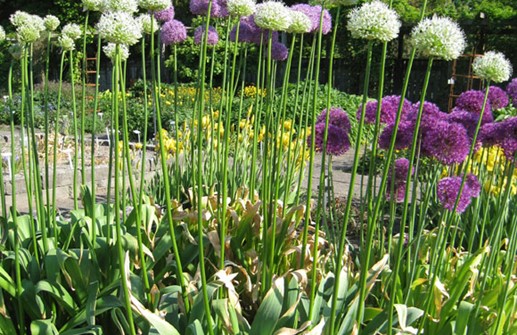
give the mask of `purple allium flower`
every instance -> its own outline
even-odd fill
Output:
[[[331,155],[338,156],[342,155],[348,151],[350,147],[350,143],[347,132],[343,128],[339,127],[329,124],[328,129],[327,142],[327,146],[326,150],[327,154]],[[323,149],[323,144],[325,129],[325,123],[317,123],[315,127],[315,148],[317,152],[321,152]],[[310,146],[311,137],[309,136],[307,140]]]
[[[404,196],[405,196],[407,176],[409,169],[409,160],[405,158],[400,158],[394,161],[394,171],[390,168],[390,173],[388,177],[388,188],[386,192],[386,196],[388,200],[391,199],[390,194],[391,194],[392,180],[393,177],[394,196],[396,202],[400,202],[404,201]],[[413,176],[414,170],[413,168],[411,173]],[[393,176],[393,171],[394,173],[394,179]]]
[[[516,107],[517,107],[517,78],[513,78],[511,82],[507,85],[506,90],[507,93],[510,98],[511,98],[513,106]]]
[[[490,122],[492,123],[487,123],[481,126],[478,136],[484,147],[490,147],[495,145],[499,145],[502,141],[504,137],[504,133],[502,133],[501,124],[503,123]]]
[[[442,179],[438,182],[437,189],[437,193],[438,199],[444,208],[449,210],[453,210],[458,196],[462,181],[462,176],[457,176],[455,177],[447,177]],[[470,203],[471,201],[471,192],[468,187],[466,182],[461,193],[456,210],[457,213],[463,213]]]
[[[272,44],[271,55],[272,59],[278,61],[283,61],[287,59],[289,52],[288,48],[282,43],[280,42],[273,42]]]
[[[393,95],[387,96],[382,99],[381,109],[380,114],[380,122],[386,124],[391,124],[395,122],[398,109],[400,102],[400,96]],[[367,103],[365,115],[365,119],[366,123],[374,124],[375,122],[377,110],[377,101],[371,101]],[[412,108],[412,104],[406,98],[403,105],[401,120],[405,120],[406,116],[410,112]],[[357,119],[360,119],[362,108],[360,105],[357,112]]]
[[[447,114],[441,111],[439,107],[435,104],[431,102],[425,101],[422,112],[421,123],[420,127],[422,130],[420,133],[426,128],[430,125],[434,124],[438,121],[442,121],[447,120]],[[418,102],[413,104],[411,112],[407,116],[407,120],[413,123],[416,123],[419,109],[420,107],[420,102]]]
[[[460,108],[469,112],[480,114],[481,112],[484,100],[484,92],[477,90],[470,90],[462,93],[456,100],[456,107]],[[487,101],[484,113],[491,115],[491,107],[490,102],[488,99]],[[485,117],[482,118],[485,119]]]
[[[468,112],[461,109],[456,108],[447,116],[447,120],[452,123],[458,123],[462,125],[467,131],[469,138],[472,139],[474,135],[477,125],[479,118],[478,114]],[[479,135],[478,138],[479,141]]]
[[[469,173],[466,178],[464,188],[466,188],[469,190],[470,194],[471,197],[475,198],[479,196],[481,191],[481,186],[477,176]]]
[[[504,90],[499,87],[495,86],[490,86],[488,95],[488,99],[490,102],[492,109],[495,110],[503,108],[507,106],[509,102],[508,97]]]
[[[343,129],[348,133],[350,132],[351,128],[350,119],[349,121],[348,114],[342,109],[337,107],[333,107],[330,109],[329,120],[329,124],[339,127]],[[324,109],[317,118],[316,123],[325,123],[327,111],[328,110]]]
[[[154,15],[155,19],[161,22],[165,22],[173,20],[175,15],[175,11],[173,6],[170,6],[170,7],[164,10],[154,13]]]
[[[504,151],[505,155],[507,159],[513,160],[517,151],[517,117],[511,117],[499,123],[499,129],[501,134],[500,137],[500,141],[499,145],[501,146]]]
[[[395,149],[400,150],[406,149],[410,147],[412,142],[414,131],[414,123],[405,121],[400,123],[398,129],[395,142]],[[394,124],[390,124],[385,127],[380,135],[379,140],[379,147],[382,149],[387,149],[389,148],[392,136],[393,136]]]
[[[183,23],[177,20],[172,20],[163,24],[160,31],[160,37],[162,42],[166,45],[176,44],[182,42],[186,39],[187,35],[186,29]]]
[[[446,165],[463,162],[469,153],[470,145],[470,141],[465,128],[461,125],[457,123],[451,123],[443,121],[438,121],[423,132],[422,137],[422,153],[436,159],[440,162]]]
[[[250,15],[252,16],[242,17],[239,22],[240,27],[239,30],[239,42],[245,42],[259,44],[262,42],[267,43],[268,36],[268,32],[264,30],[257,26],[254,20],[254,15]],[[235,42],[236,38],[236,26],[234,26],[230,33],[230,40]],[[278,41],[278,32],[274,31],[272,33],[272,41]]]
[[[307,15],[312,22],[312,27],[310,31],[312,33],[317,33],[319,32],[322,7],[318,5],[313,6],[306,4],[296,4],[290,7],[292,10],[299,11]],[[332,19],[330,14],[327,9],[323,9],[323,16],[321,25],[322,27],[322,34],[325,35],[329,33],[332,27]]]
[[[219,37],[217,31],[214,27],[210,26],[209,25],[207,39],[207,44],[210,45],[215,45],[219,42]],[[206,31],[205,26],[199,26],[194,32],[194,43],[198,45],[200,45],[201,44],[204,37],[205,31]]]
[[[190,0],[190,4],[189,7],[192,14],[199,15],[207,15],[208,11],[210,0]],[[228,17],[228,11],[226,7],[226,0],[213,0],[211,6],[211,10],[210,17]]]

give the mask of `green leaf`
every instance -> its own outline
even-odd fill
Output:
[[[35,320],[31,323],[30,327],[32,335],[59,335],[59,333],[57,329],[51,321],[52,320]]]
[[[15,284],[13,280],[10,276],[4,269],[1,265],[0,267],[0,288],[5,291],[10,295],[13,297],[16,295],[16,291]]]
[[[56,282],[52,284],[45,280],[44,280],[37,283],[35,287],[35,293],[38,294],[41,292],[47,292],[52,296],[59,302],[61,306],[65,308],[68,313],[72,315],[76,313],[77,306],[71,295],[69,293],[62,285]]]
[[[250,335],[268,335],[273,334],[282,309],[284,286],[285,279],[282,277],[275,281],[273,285],[266,295],[259,307],[251,328]]]
[[[150,323],[152,327],[153,327],[157,330],[159,334],[164,335],[181,335],[173,326],[156,314],[147,309],[133,296],[131,296],[131,303],[134,311],[135,311]]]
[[[465,301],[461,301],[459,305],[458,314],[456,321],[454,332],[455,335],[466,335],[468,330],[467,326],[469,321],[469,318],[475,306],[474,304]]]
[[[187,329],[186,335],[204,335],[204,332],[201,324],[199,320],[196,320],[188,326]]]

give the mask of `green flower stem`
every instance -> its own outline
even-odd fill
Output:
[[[329,334],[335,334],[336,312],[337,302],[337,298],[339,290],[339,286],[342,269],[342,260],[345,246],[346,234],[352,206],[352,202],[354,190],[355,180],[357,173],[360,157],[359,157],[361,141],[364,125],[366,105],[368,94],[372,56],[373,41],[369,41],[368,45],[365,74],[364,79],[363,96],[361,116],[356,139],[353,165],[350,180],[348,195],[344,214],[343,227],[341,233],[339,246],[337,254],[335,276],[335,283],[333,290],[331,309],[331,314],[329,322]],[[362,315],[359,314],[360,310],[359,308],[357,316],[357,320],[362,319]],[[366,289],[365,285],[360,286],[362,290]],[[362,273],[367,273],[367,269],[363,269]]]
[[[119,112],[118,99],[119,85],[122,85],[122,80],[120,71],[120,46],[116,45],[116,52],[115,61],[113,66],[114,78],[112,91],[114,95],[113,106],[112,110],[114,115],[114,145],[113,145],[115,152],[114,156],[115,174],[114,207],[115,211],[114,215],[116,230],[116,243],[119,265],[119,269],[121,276],[122,291],[126,312],[127,321],[129,325],[131,334],[136,335],[135,326],[134,324],[128,284],[129,273],[126,272],[125,261],[125,257],[126,253],[122,245],[122,231],[120,213],[120,196],[121,192],[120,187],[120,156],[118,142],[119,144]],[[126,211],[123,207],[122,211]]]
[[[48,106],[49,94],[48,79],[49,75],[50,53],[52,32],[48,32],[46,54],[45,63],[44,92],[44,113],[45,117],[44,126],[45,135],[44,140],[44,156],[45,190],[45,200],[47,206],[46,215],[46,222],[50,224],[53,215],[55,217],[54,208],[50,207],[51,202],[50,191],[50,180],[49,157],[49,110]],[[48,233],[45,228],[42,232],[44,250],[48,250],[48,244],[47,237]],[[55,127],[57,127],[57,119],[55,122]]]
[[[96,75],[95,86],[94,101],[93,114],[92,116],[93,120],[93,124],[91,138],[91,194],[92,199],[91,206],[92,204],[90,216],[92,221],[92,246],[93,244],[95,247],[96,237],[96,186],[95,170],[96,162],[95,164],[96,132],[96,121],[98,105],[99,87],[100,60],[101,50],[101,40],[100,35],[98,35],[97,42],[96,65]]]
[[[140,212],[143,201],[144,190],[146,171],[147,165],[146,161],[147,147],[148,125],[149,112],[148,109],[148,97],[147,92],[148,88],[147,83],[146,56],[146,39],[144,34],[141,43],[141,52],[143,88],[144,93],[143,96],[144,128],[143,131],[143,141],[141,161],[140,182],[138,198],[138,207]],[[151,23],[151,31],[153,31],[154,15],[151,15],[152,18]],[[175,95],[175,101],[176,99],[176,93]],[[175,109],[175,115],[177,112]]]
[[[174,73],[173,72],[174,90],[174,96],[175,94],[174,103],[174,107],[175,111],[174,115],[175,123],[175,133],[177,137],[179,133],[178,102],[178,82],[177,77],[178,69],[177,52],[177,48],[176,43],[173,47],[173,53],[174,63],[173,67]],[[177,142],[176,147],[174,173],[176,180],[180,180],[181,176],[181,168],[179,160],[179,145]],[[181,191],[180,187],[176,187],[176,200],[180,200]]]
[[[82,69],[81,78],[82,82],[81,103],[81,113],[80,117],[81,131],[81,141],[80,145],[81,149],[81,184],[86,186],[85,165],[85,125],[86,103],[86,85],[87,57],[86,53],[87,37],[87,33],[89,18],[90,11],[87,9],[85,16],[83,36],[82,55]],[[95,128],[95,123],[93,123],[93,128]],[[92,201],[95,202],[95,200]]]
[[[421,95],[419,108],[415,125],[415,129],[412,142],[409,161],[408,172],[406,179],[406,185],[411,185],[411,180],[413,179],[416,184],[417,180],[417,176],[412,178],[412,173],[419,142],[419,129],[421,122],[425,98],[431,73],[433,62],[433,58],[429,58],[428,62]],[[399,281],[396,279],[401,267],[404,243],[399,242],[404,239],[408,212],[410,187],[406,187],[404,198],[402,217],[400,225],[400,230],[398,248],[395,257],[395,266],[393,271],[392,292],[397,292]],[[393,314],[395,302],[395,295],[393,295],[389,301],[388,318],[388,324],[392,324],[393,320]],[[390,326],[388,330],[388,335],[391,335],[392,331]],[[397,136],[394,134],[392,140]],[[401,105],[403,102],[401,98]]]
[[[57,122],[59,120],[61,112],[61,102],[62,90],[63,74],[65,58],[65,52],[62,52],[60,66],[59,80],[57,101],[57,105],[55,119],[56,117],[56,122],[54,126],[54,134],[53,157],[53,164],[52,179],[53,183],[52,188],[52,205],[51,209],[54,214],[56,211],[56,204],[57,196],[56,192],[57,188],[57,156],[59,141],[59,128]],[[53,232],[54,238],[57,238],[57,218],[55,214],[52,217],[53,228]]]
[[[74,61],[73,50],[69,50],[70,64],[70,76],[72,96],[72,116],[74,136],[74,144],[73,167],[74,167],[73,174],[73,187],[74,209],[79,209],[78,202],[78,193],[77,180],[78,158],[78,150],[79,146],[78,141],[77,113],[75,92],[74,71]]]
[[[263,43],[259,43],[259,53],[257,69],[257,87],[255,99],[255,110],[257,111],[253,126],[254,132],[254,139],[253,143],[251,164],[250,181],[250,193],[251,199],[254,199],[255,193],[258,192],[258,186],[256,186],[257,180],[257,167],[258,145],[258,138],[260,131],[262,114],[260,113],[261,109],[262,101],[262,97],[260,93],[260,89],[264,87],[261,84],[263,80],[262,72],[263,68],[263,59],[262,55],[263,47]],[[226,129],[225,128],[225,132],[230,130]]]
[[[21,275],[20,254],[20,243],[18,231],[16,188],[15,158],[16,156],[15,141],[11,140],[11,168],[12,200],[11,215],[12,219],[14,236],[15,275],[16,287],[16,293],[18,321],[18,329],[21,335],[26,334],[25,323],[25,319],[22,295],[23,291]],[[10,106],[9,110],[10,116],[10,125],[11,139],[15,138],[14,113],[12,103],[13,99],[12,88],[13,62],[11,62],[8,77],[8,85]]]

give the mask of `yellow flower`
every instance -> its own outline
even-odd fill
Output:
[[[143,148],[143,144],[139,142],[137,144],[136,142],[134,146],[136,150],[141,150]]]
[[[285,131],[287,131],[291,130],[292,124],[292,120],[287,120],[283,122],[283,126]]]

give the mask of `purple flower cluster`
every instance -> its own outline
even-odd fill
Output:
[[[290,7],[292,8],[290,9],[304,13],[310,19],[312,23],[312,27],[309,33],[318,33],[320,28],[320,18],[321,18],[321,24],[322,34],[324,35],[328,34],[331,30],[332,26],[332,19],[330,14],[327,9],[322,9],[320,5],[313,6],[306,4],[296,4]],[[320,16],[323,10],[323,17]]]
[[[393,95],[391,96],[387,96],[382,99],[380,114],[380,122],[384,124],[391,124],[395,122],[396,117],[401,97],[399,96]],[[371,124],[375,123],[378,104],[377,101],[371,101],[366,104],[365,117],[365,122]],[[402,111],[401,120],[405,120],[405,119],[412,109],[412,104],[405,98],[403,105]],[[362,110],[362,106],[360,106],[357,111],[357,119],[360,119]]]
[[[453,210],[459,195],[459,200],[456,209],[456,213],[463,213],[470,203],[472,199],[479,196],[481,189],[480,183],[475,175],[469,174],[466,178],[463,189],[460,196],[459,193],[462,182],[462,177],[460,176],[443,178],[438,182],[437,189],[437,193],[438,199],[444,208],[449,210]]]
[[[242,17],[239,22],[239,34],[238,41],[241,42],[253,43],[258,45],[262,42],[265,43],[267,42],[268,32],[264,30],[257,26],[254,20],[254,15],[250,15],[252,16]],[[236,32],[237,26],[234,26],[230,33],[230,40],[234,42],[236,41]],[[278,32],[274,31],[272,33],[272,41],[278,41],[279,37]]]
[[[160,37],[163,44],[168,45],[180,43],[184,41],[187,37],[187,33],[186,28],[182,22],[173,19],[173,20],[168,21],[162,25],[160,32]]]
[[[511,99],[512,101],[513,106],[517,108],[517,78],[513,78],[511,82],[508,84],[506,88],[506,92]]]
[[[513,160],[517,152],[517,117],[510,117],[501,122],[493,123],[489,123],[482,126],[480,130],[480,138],[482,141],[484,146],[491,146],[496,145],[500,146],[503,150],[507,159]]]
[[[410,147],[412,142],[414,131],[414,123],[408,121],[404,121],[399,124],[395,141],[395,150],[402,150],[406,149]],[[388,149],[390,145],[391,139],[393,136],[395,126],[394,124],[390,124],[385,127],[380,135],[379,140],[379,147],[382,149]]]
[[[342,155],[348,151],[351,145],[349,140],[350,122],[347,113],[343,110],[339,108],[330,108],[329,121],[327,132],[327,143],[326,152],[327,154],[337,156]],[[324,143],[326,110],[323,110],[321,114],[318,117],[315,127],[315,150],[321,152],[323,149]],[[309,146],[311,138],[309,136],[308,140]]]
[[[155,19],[161,22],[165,22],[173,20],[175,15],[175,11],[173,6],[170,7],[161,11],[159,11],[155,13],[154,14]]]
[[[219,42],[219,37],[217,31],[213,26],[209,26],[208,29],[207,40],[207,44],[210,45],[215,45]],[[202,43],[203,38],[206,31],[205,26],[200,26],[194,30],[194,43],[198,45]]]
[[[229,15],[227,7],[226,0],[213,0],[211,6],[210,16],[214,18],[219,18],[226,17]],[[210,0],[191,0],[190,3],[189,8],[192,14],[197,15],[207,15],[209,6]]]
[[[454,109],[459,109],[480,115],[482,110],[484,99],[484,92],[477,90],[470,90],[464,92],[458,97],[456,101],[456,105]],[[493,121],[491,101],[487,99],[482,122],[485,123]]]
[[[507,95],[505,91],[499,87],[495,86],[490,86],[488,95],[488,99],[490,102],[492,109],[495,110],[503,108],[507,106],[509,102],[508,96]]]
[[[388,178],[388,189],[385,195],[389,201],[391,198],[392,182],[393,184],[393,199],[397,202],[403,202],[406,190],[407,180],[407,176],[409,169],[409,160],[405,158],[400,158],[394,161],[394,169],[390,170],[390,174]],[[413,168],[411,173],[413,176],[414,170]]]
[[[439,121],[426,128],[422,135],[422,153],[425,155],[433,158],[445,165],[450,165],[463,162],[466,158],[469,152],[471,142],[467,134],[467,130],[460,123],[452,123],[444,121]]]
[[[289,52],[288,48],[282,43],[280,42],[273,42],[272,45],[271,54],[271,58],[274,60],[279,61],[283,61],[287,59]]]

